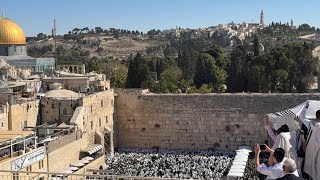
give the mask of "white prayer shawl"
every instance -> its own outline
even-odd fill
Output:
[[[316,119],[315,114],[317,110],[320,110],[320,101],[309,100],[291,109],[272,114],[268,114],[272,125],[275,129],[283,124],[287,121],[285,116],[289,116],[293,113],[300,119],[302,123],[310,129],[308,132],[308,137],[306,141],[307,145],[305,154],[305,158],[304,171],[308,174],[315,180],[320,180],[320,126],[315,125],[314,119]],[[274,147],[279,147],[283,146],[290,150],[290,147],[287,147],[288,141],[285,137],[281,137],[278,141],[276,140]],[[287,155],[292,155],[294,160],[294,153]],[[274,116],[270,118],[270,115]],[[295,161],[298,162],[300,161]]]
[[[312,179],[317,180],[315,179],[320,179],[320,127],[317,127],[313,125],[315,124],[311,122],[309,127],[311,127],[309,133],[307,140],[307,144],[304,168],[304,171],[312,177]]]
[[[280,133],[277,137],[275,142],[272,148],[274,150],[277,148],[283,148],[285,151],[285,157],[293,159],[297,164],[297,168],[300,168],[299,157],[298,159],[297,150],[297,144],[296,139],[297,139],[296,135],[296,131],[292,131],[290,132],[286,132]]]

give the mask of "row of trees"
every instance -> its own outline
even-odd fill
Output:
[[[217,45],[213,45],[209,50],[198,52],[191,49],[186,49],[179,51],[177,58],[167,57],[163,59],[159,58],[148,59],[139,54],[129,61],[128,74],[126,81],[126,88],[139,88],[148,85],[153,92],[163,93],[180,91],[185,92],[248,92],[306,92],[313,80],[318,62],[312,55],[312,49],[305,43],[295,43],[273,48],[268,52],[261,54],[259,43],[259,39],[255,38],[253,44],[253,51],[250,51],[240,44],[230,55],[228,59],[223,56],[223,49]]]
[[[227,70],[228,74],[228,79],[227,84],[229,92],[283,92],[306,92],[312,82],[317,69],[318,63],[317,59],[313,58],[311,49],[305,42],[304,44],[298,43],[292,43],[294,44],[289,44],[279,47],[273,48],[271,51],[261,55],[248,53],[242,46],[237,47],[230,56],[230,63]]]
[[[53,46],[51,45],[47,45],[45,46],[40,47],[36,46],[30,46],[28,47],[28,51],[27,51],[29,56],[34,57],[45,57],[47,54],[52,53],[53,49]]]
[[[139,30],[132,30],[122,29],[118,29],[114,28],[104,29],[100,27],[95,27],[94,29],[90,29],[87,27],[83,27],[85,28],[75,28],[67,33],[70,35],[88,34],[102,34],[102,33],[110,35],[118,34],[121,35],[131,34],[136,35],[140,35],[144,33],[137,31]]]

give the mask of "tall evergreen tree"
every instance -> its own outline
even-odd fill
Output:
[[[150,78],[150,72],[148,64],[145,59],[144,59],[140,53],[138,53],[129,63],[128,73],[126,81],[126,88],[141,88],[141,83],[146,82],[148,82]]]
[[[254,36],[253,45],[253,50],[254,56],[259,56],[260,54],[260,44],[259,39],[257,35]]]
[[[228,92],[240,92],[245,91],[245,75],[246,61],[245,63],[246,57],[246,52],[243,46],[239,46],[231,53],[230,58],[230,62],[228,66],[228,75],[227,84]]]
[[[196,62],[195,64],[196,55],[195,53],[192,49],[186,48],[183,49],[183,50],[178,53],[177,63],[178,67],[182,70],[183,74],[182,77],[187,81],[193,80],[192,79],[194,75],[195,67]]]

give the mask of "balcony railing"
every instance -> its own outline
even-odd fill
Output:
[[[177,180],[179,179],[170,178],[166,178],[146,177],[123,176],[119,175],[105,175],[102,171],[97,174],[74,174],[60,173],[58,174],[54,173],[40,172],[20,171],[10,171],[0,170],[0,180],[52,180],[83,180],[90,179],[111,180],[116,180],[120,179],[125,180]]]

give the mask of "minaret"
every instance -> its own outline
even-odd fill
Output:
[[[293,27],[293,20],[291,18],[291,27]]]
[[[262,9],[260,16],[260,24],[263,28],[264,26],[264,14]]]
[[[2,9],[2,16],[0,17],[5,18],[4,11],[4,9]]]

